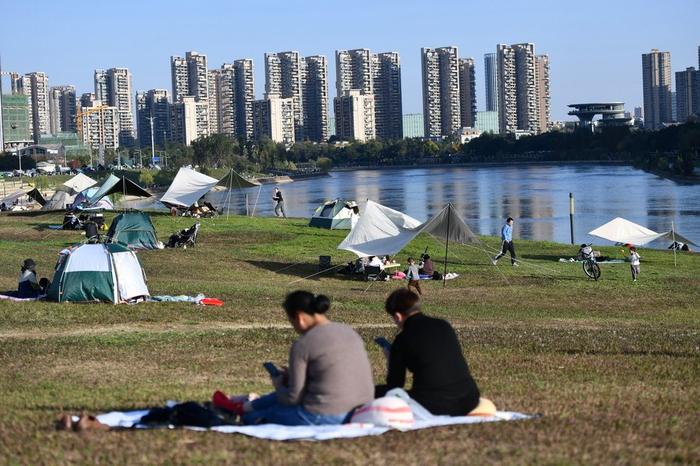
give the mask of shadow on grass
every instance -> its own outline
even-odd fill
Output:
[[[565,257],[568,261],[568,257],[573,257],[575,255],[548,255],[528,254],[523,254],[521,257],[524,259],[538,260],[558,262],[560,258]]]
[[[342,280],[355,281],[361,281],[361,275],[348,275],[337,273],[347,264],[337,264],[332,266],[324,271],[317,264],[303,263],[289,263],[273,261],[265,261],[247,260],[245,262],[256,267],[264,269],[274,273],[300,278],[306,278],[311,280],[315,280],[324,277],[331,277]]]

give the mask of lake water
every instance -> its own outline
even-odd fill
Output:
[[[466,223],[477,233],[497,236],[506,216],[515,217],[514,233],[516,238],[569,242],[569,192],[575,196],[575,242],[593,241],[599,245],[605,241],[588,237],[587,232],[618,216],[625,218],[659,232],[670,230],[673,221],[678,232],[700,243],[700,185],[680,184],[628,166],[583,164],[584,165],[533,165],[362,170],[332,173],[330,177],[302,180],[280,185],[285,200],[287,216],[308,218],[322,201],[339,197],[356,200],[361,204],[368,198],[423,221],[439,211],[451,201]],[[245,192],[253,205],[259,188],[251,188],[231,194],[231,213],[245,213]],[[274,185],[264,185],[261,190],[255,215],[273,216],[272,192]],[[215,205],[225,203],[227,193],[215,193]]]

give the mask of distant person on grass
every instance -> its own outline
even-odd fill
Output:
[[[634,282],[636,282],[640,272],[640,261],[641,257],[637,252],[636,247],[632,246],[629,248],[630,254],[630,264],[632,277]]]
[[[507,221],[502,228],[501,233],[502,244],[500,253],[496,255],[492,261],[493,265],[497,265],[498,260],[506,254],[508,251],[510,254],[512,266],[518,266],[513,241],[512,235],[513,231],[513,223],[514,221],[512,217],[508,217]]]
[[[473,412],[480,402],[480,392],[470,372],[457,336],[451,325],[444,320],[427,316],[422,313],[420,297],[408,289],[396,289],[386,300],[385,309],[400,330],[390,348],[384,352],[388,363],[386,384],[377,386],[374,395],[381,398],[391,389],[404,387],[407,369],[413,374],[413,386],[407,393],[430,412],[437,415],[463,416]]]
[[[330,300],[324,295],[316,296],[306,291],[295,291],[286,296],[283,306],[292,327],[301,335],[292,345],[289,355],[289,369],[282,369],[277,377],[270,376],[276,391],[251,401],[227,397],[221,392],[216,392],[212,400],[215,406],[226,409],[239,415],[245,424],[271,423],[285,425],[307,425],[342,424],[355,408],[373,399],[374,387],[371,368],[362,338],[348,325],[331,322],[325,315],[330,308]]]
[[[37,278],[36,265],[34,259],[26,259],[22,264],[18,280],[17,298],[35,298],[43,294],[45,294],[50,284],[49,280],[43,277],[40,282]]]
[[[275,187],[272,199],[275,204],[274,207],[275,217],[282,217],[286,218],[286,214],[284,208],[284,201],[281,190],[279,188]]]
[[[406,275],[408,282],[408,290],[414,289],[418,295],[423,295],[420,283],[420,278],[419,269],[412,257],[408,257],[408,262],[409,266]]]

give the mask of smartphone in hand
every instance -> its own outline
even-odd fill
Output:
[[[391,342],[390,342],[384,337],[375,337],[374,342],[382,348],[385,349],[389,350],[391,347]]]
[[[262,365],[267,371],[270,375],[272,377],[276,377],[280,375],[281,373],[279,369],[271,362],[266,362]]]

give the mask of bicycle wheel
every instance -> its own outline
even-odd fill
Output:
[[[585,274],[590,278],[592,278],[597,281],[601,274],[600,268],[598,264],[592,261],[584,261],[582,265]]]

